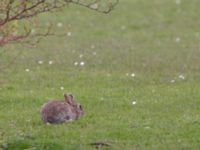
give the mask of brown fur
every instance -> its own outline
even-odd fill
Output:
[[[55,100],[49,101],[49,102],[44,104],[41,109],[41,117],[42,119],[45,123],[58,124],[66,122],[69,122],[77,119],[81,117],[84,113],[84,112],[81,105],[75,101],[72,95],[70,94],[64,94],[65,100]]]

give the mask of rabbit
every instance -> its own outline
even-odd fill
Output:
[[[53,100],[46,103],[42,106],[41,111],[40,110],[42,120],[46,123],[51,124],[59,124],[67,122],[70,122],[79,119],[82,115],[83,117],[84,112],[82,106],[74,100],[74,98],[72,94],[64,94],[64,96],[65,100]]]

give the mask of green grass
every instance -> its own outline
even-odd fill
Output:
[[[15,57],[15,61],[0,74],[0,149],[13,150],[34,149],[43,150],[89,150],[96,149],[89,144],[98,141],[105,141],[113,145],[109,147],[104,147],[100,149],[123,150],[197,150],[200,146],[200,74],[200,33],[199,28],[200,0],[182,0],[178,6],[174,0],[122,0],[113,12],[107,15],[99,14],[89,10],[75,6],[69,6],[61,13],[40,16],[43,23],[48,21],[64,23],[64,27],[56,29],[58,33],[64,32],[71,32],[73,36],[45,38],[36,48],[28,48],[13,44],[3,47],[0,51],[7,50],[0,55],[0,65],[5,66]],[[39,111],[42,104],[51,99],[63,99],[63,92],[71,92],[84,107],[85,111],[85,116],[79,120],[69,124],[48,126],[41,121]],[[85,66],[75,66],[74,62],[85,61]],[[186,79],[178,78],[182,74]],[[133,101],[137,101],[136,105],[132,105]],[[136,77],[130,77],[133,72]],[[45,63],[37,64],[41,60]],[[47,63],[53,61],[52,66]],[[31,70],[27,73],[25,69]],[[64,90],[59,89],[63,86]],[[82,58],[78,57],[82,54]]]

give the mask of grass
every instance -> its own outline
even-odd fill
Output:
[[[43,23],[50,20],[56,23],[61,21],[65,27],[57,28],[58,32],[71,32],[73,36],[63,37],[53,37],[44,39],[37,48],[27,48],[14,44],[1,48],[1,52],[6,49],[6,53],[1,53],[1,66],[7,64],[15,57],[15,61],[0,74],[0,141],[1,149],[12,150],[36,149],[41,150],[89,150],[96,149],[89,144],[98,141],[105,141],[113,145],[109,147],[101,147],[101,149],[126,150],[197,150],[200,146],[200,89],[199,85],[200,59],[199,39],[200,41],[199,22],[199,0],[183,0],[177,5],[175,0],[168,0],[164,1],[156,0],[149,1],[145,0],[123,0],[111,14],[107,15],[99,14],[86,9],[75,6],[69,6],[61,13],[40,16]],[[86,115],[79,120],[72,123],[55,126],[47,126],[40,119],[39,110],[42,104],[50,99],[62,99],[63,92],[71,92],[84,107]],[[85,61],[85,66],[75,66],[74,62]],[[44,64],[37,64],[41,59]],[[47,63],[53,61],[52,66]],[[136,100],[135,106],[131,103]],[[31,70],[26,73],[26,69]],[[66,88],[61,91],[61,87]],[[135,77],[130,76],[134,73]]]

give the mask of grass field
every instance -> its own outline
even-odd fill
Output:
[[[28,48],[13,44],[0,48],[1,53],[0,58],[1,67],[7,65],[15,58],[14,63],[5,68],[0,74],[0,149],[5,150],[88,150],[97,149],[89,144],[98,141],[103,141],[112,145],[111,147],[103,146],[99,149],[109,150],[200,150],[200,34],[199,0],[122,0],[113,12],[107,15],[101,14],[76,6],[71,5],[60,13],[40,16],[43,23],[50,21],[63,24],[63,27],[58,27],[58,33],[65,31],[69,35],[64,37],[49,37],[41,41],[37,48]],[[85,116],[79,120],[69,124],[57,125],[45,125],[40,118],[39,111],[42,104],[51,99],[63,99],[63,92],[71,92],[84,107],[85,111]],[[81,67],[80,62],[85,63]]]

